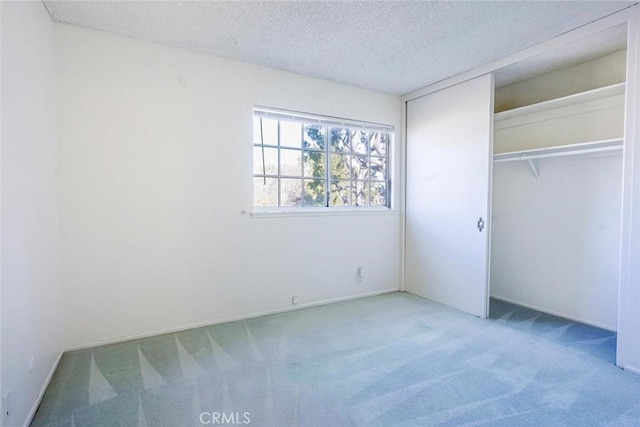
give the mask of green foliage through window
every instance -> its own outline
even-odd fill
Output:
[[[390,184],[388,167],[392,131],[391,127],[375,126],[348,125],[319,118],[312,118],[255,109],[253,118],[254,206],[262,207],[388,207]]]

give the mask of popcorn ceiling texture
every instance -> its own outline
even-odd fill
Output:
[[[353,1],[335,2],[314,1],[302,2],[150,2],[44,1],[54,22],[72,24],[284,70],[392,94],[403,94],[469,70],[559,35],[632,5],[634,1],[462,2],[392,1],[368,2]]]

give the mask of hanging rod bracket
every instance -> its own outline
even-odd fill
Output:
[[[528,164],[530,168],[532,173],[536,179],[537,181],[540,177],[540,175],[538,170],[534,161],[525,154],[521,155],[521,160],[526,161]]]

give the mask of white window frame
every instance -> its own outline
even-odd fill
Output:
[[[252,216],[289,216],[299,214],[306,215],[349,214],[360,215],[393,213],[392,206],[392,150],[395,130],[393,126],[347,119],[255,106],[252,111],[252,122],[256,116],[268,119],[299,122],[305,125],[319,125],[325,127],[325,134],[324,149],[317,152],[323,152],[325,156],[325,177],[315,179],[324,179],[326,206],[281,206],[280,193],[278,188],[278,206],[256,206],[253,194],[252,197]],[[330,131],[331,127],[376,132],[383,132],[387,134],[386,155],[372,155],[368,150],[366,157],[378,157],[386,159],[386,180],[372,180],[369,173],[366,180],[349,178],[350,183],[361,182],[367,182],[369,190],[368,202],[371,202],[371,182],[384,182],[386,186],[386,204],[377,206],[330,206],[332,176],[331,178],[331,154]],[[280,179],[301,179],[304,185],[305,175],[303,170],[301,176],[292,176],[282,175],[278,166],[278,174],[258,173],[254,170],[252,176],[252,195],[255,191],[255,179],[278,179],[280,184]],[[279,131],[276,145],[260,143],[256,143],[256,134],[252,139],[252,147],[278,149],[278,160],[280,159],[281,149],[298,150],[302,153],[309,150],[281,146]],[[347,155],[354,155],[351,146]]]

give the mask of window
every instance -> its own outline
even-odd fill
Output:
[[[253,122],[253,151],[254,207],[390,207],[389,156],[393,127],[263,109],[254,109]]]

